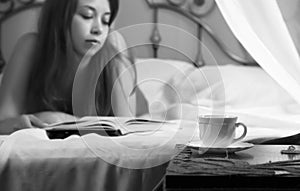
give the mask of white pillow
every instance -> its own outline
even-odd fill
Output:
[[[136,61],[137,75],[140,89],[143,91],[149,103],[160,102],[167,106],[174,103],[174,97],[179,95],[182,103],[191,103],[209,107],[221,105],[230,108],[241,108],[262,107],[294,104],[295,102],[288,93],[279,86],[262,68],[258,67],[234,65],[211,66],[207,66],[197,69],[187,62],[174,60],[152,59],[139,59]],[[166,90],[166,84],[173,87],[177,92],[175,94],[173,90]],[[196,90],[191,90],[192,87]]]
[[[209,87],[206,82],[203,89],[198,95],[198,99],[210,99],[214,101],[220,102],[225,101],[226,107],[240,108],[253,107],[261,107],[279,105],[283,105],[290,104],[295,102],[288,93],[279,86],[262,68],[258,67],[245,66],[227,65],[218,67],[221,75],[221,79],[214,81],[214,80],[218,74],[217,72],[210,73],[209,71],[213,69],[212,66],[208,66],[202,69],[207,74],[208,81],[213,82]]]

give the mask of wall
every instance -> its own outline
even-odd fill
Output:
[[[173,26],[174,28],[166,26],[162,26],[159,28],[162,38],[162,44],[177,48],[175,50],[171,48],[163,47],[160,48],[158,57],[161,58],[187,60],[194,60],[198,51],[198,43],[195,39],[197,30],[196,25],[188,19],[176,13],[166,10],[159,10],[159,23],[166,24]],[[141,25],[143,23],[147,23],[152,22],[153,10],[150,10],[145,0],[129,0],[123,0],[121,3],[121,10],[116,25],[116,29],[120,29],[127,40],[130,47],[138,42],[146,44],[151,42],[149,41],[153,26],[147,25]],[[207,23],[216,34],[229,48],[235,54],[245,57],[247,55],[240,46],[233,36],[230,30],[225,23],[216,5],[214,9],[203,21]],[[203,42],[201,50],[206,64],[210,64],[215,63],[215,60],[220,64],[231,62],[217,47],[213,41],[204,33],[202,37],[203,38]],[[135,54],[139,57],[153,57],[151,47],[144,45],[134,49]],[[132,28],[132,30],[127,30],[124,33],[122,29],[125,27]],[[195,37],[191,37],[192,34]]]
[[[23,12],[20,14],[9,19],[3,23],[2,28],[1,34],[2,36],[2,44],[1,42],[4,59],[7,61],[12,53],[13,50],[16,43],[20,36],[21,36],[25,33],[36,31],[36,20],[38,13],[37,9],[33,9],[35,10],[30,10]]]
[[[150,43],[149,39],[151,34],[152,26],[132,27],[134,25],[152,22],[153,11],[149,10],[148,6],[144,0],[121,0],[121,11],[118,19],[116,23],[116,28],[119,29],[125,27],[130,27],[135,29],[139,28],[139,30],[129,30],[123,33],[126,38],[129,45],[133,45],[137,43]],[[232,53],[244,58],[251,59],[251,58],[234,37],[223,18],[217,6],[215,8],[204,20]],[[300,30],[299,20],[300,12],[300,0],[277,0],[292,36],[299,51],[300,49],[300,36],[298,31]],[[185,34],[178,30],[166,30],[159,28],[163,39],[162,44],[170,44],[178,49],[192,59],[196,57],[197,49],[197,44]],[[229,59],[225,55],[208,36],[204,33],[202,37],[203,41],[202,52],[203,58],[206,64],[213,64],[217,62],[218,64],[233,63],[233,61]],[[196,27],[192,22],[177,14],[162,9],[159,13],[159,22],[177,27],[194,35],[196,35]],[[159,57],[162,58],[188,60],[186,57],[179,54],[169,48],[160,48]],[[134,50],[134,51],[138,57],[153,57],[151,47],[141,46]]]
[[[298,0],[277,0],[277,1],[282,12],[283,16],[288,28],[295,45],[300,55],[300,18],[300,1]]]
[[[151,33],[153,28],[152,21],[153,23],[153,10],[150,10],[145,0],[122,0],[121,3],[121,9],[115,26],[117,30],[119,28],[130,46],[137,44],[144,44],[134,49],[134,51],[138,57],[142,57],[145,58],[149,57],[153,57],[152,47],[149,45]],[[177,15],[169,11],[159,11],[159,22],[162,24],[167,24],[160,28],[162,39],[161,44],[165,44],[166,46],[181,47],[186,47],[186,49],[180,50],[189,56],[193,57],[195,53],[196,46],[190,38],[188,34],[181,36],[180,35],[184,34],[184,31],[191,33],[195,32],[195,26],[192,22],[181,16]],[[172,59],[180,58],[180,55],[174,53],[177,51],[169,48],[161,47],[158,56],[161,58],[174,58]],[[124,31],[124,26],[126,28]]]

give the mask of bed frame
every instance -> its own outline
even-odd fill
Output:
[[[229,58],[243,65],[257,66],[257,63],[245,59],[231,52],[221,40],[217,38],[213,31],[210,29],[209,25],[204,22],[202,18],[208,15],[212,10],[216,8],[215,0],[145,0],[148,5],[153,12],[153,20],[154,26],[150,38],[152,46],[154,58],[157,58],[158,52],[160,47],[160,43],[162,39],[158,26],[159,22],[158,18],[159,11],[165,9],[173,11],[182,15],[186,17],[192,21],[197,25],[197,38],[201,41],[202,32],[205,31],[213,40],[220,48],[221,51],[225,53]],[[0,0],[0,34],[2,31],[2,26],[5,21],[23,11],[29,10],[29,9],[41,7],[43,3],[43,0]],[[198,46],[199,52],[196,57],[193,63],[196,67],[200,67],[205,65],[202,58],[201,51],[200,52],[201,46],[199,42]],[[6,64],[0,47],[0,74]],[[0,35],[0,46],[2,41],[2,35]]]
[[[154,25],[150,39],[152,44],[153,54],[154,58],[157,58],[158,52],[160,46],[161,38],[158,25],[159,23],[158,19],[159,11],[165,9],[170,10],[186,17],[192,21],[197,25],[197,38],[201,41],[202,32],[205,31],[209,36],[217,45],[224,54],[231,59],[236,62],[242,65],[253,66],[258,66],[258,64],[252,60],[248,60],[237,55],[231,52],[228,48],[214,33],[209,26],[209,25],[204,22],[202,18],[208,15],[212,10],[216,8],[215,0],[145,0],[151,9],[153,9],[153,21]],[[198,43],[198,53],[193,63],[196,67],[200,67],[205,65],[205,64],[202,58],[201,51],[201,45],[202,44]],[[241,45],[239,46],[242,48],[244,47]]]

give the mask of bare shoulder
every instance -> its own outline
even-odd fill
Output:
[[[2,80],[0,88],[0,115],[1,119],[8,117],[12,117],[16,116],[20,114],[24,111],[25,99],[27,92],[26,93],[29,80],[30,71],[33,65],[33,58],[35,50],[35,46],[37,39],[37,35],[32,33],[21,36],[16,45],[13,53],[7,65],[5,66]]]
[[[20,39],[21,40],[25,42],[37,41],[35,40],[37,40],[37,33],[31,32],[33,33],[27,33],[21,36]]]
[[[11,67],[23,67],[21,66],[27,67],[28,65],[28,64],[32,63],[32,58],[34,54],[36,42],[37,42],[37,34],[35,33],[29,33],[25,34],[19,38],[17,43],[15,47],[12,55],[8,63]]]
[[[11,75],[21,71],[26,72],[29,68],[32,62],[33,54],[34,56],[35,45],[37,41],[37,34],[33,33],[29,33],[24,35],[19,38],[16,45],[15,46],[13,53],[10,58],[10,59],[4,69],[4,77],[7,76],[11,76]]]
[[[19,38],[17,43],[12,54],[8,63],[5,67],[4,70],[4,74],[3,79],[4,77],[4,82],[13,80],[11,76],[19,76],[19,79],[22,79],[23,82],[22,76],[26,76],[31,68],[33,62],[33,58],[35,50],[35,45],[37,41],[37,34],[33,33],[28,33]]]
[[[37,33],[29,33],[25,34],[19,38],[19,39],[16,46],[17,46],[16,49],[19,47],[22,48],[27,48],[32,47],[36,44],[37,40]]]

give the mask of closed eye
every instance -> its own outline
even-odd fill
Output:
[[[81,17],[84,19],[89,20],[87,19],[92,19],[93,17],[93,15],[85,15],[81,14]]]
[[[86,6],[82,7],[79,11],[80,16],[84,19],[92,19],[94,16],[95,12],[94,8]]]

